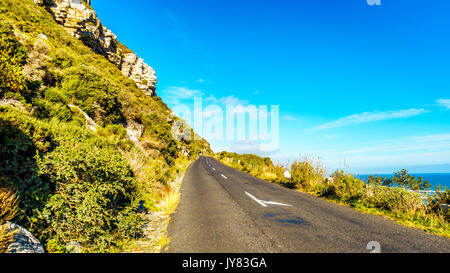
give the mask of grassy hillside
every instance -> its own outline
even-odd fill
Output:
[[[157,210],[156,204],[171,192],[169,182],[175,178],[181,166],[203,154],[212,153],[206,140],[192,141],[172,138],[172,124],[178,120],[160,98],[147,96],[128,78],[102,56],[95,53],[56,24],[49,13],[29,0],[1,0],[0,8],[0,193],[18,199],[18,213],[11,219],[27,228],[44,244],[47,251],[56,252],[68,251],[67,245],[72,242],[80,243],[83,251],[119,251],[129,242],[140,236],[142,220],[137,211],[138,207]],[[129,139],[125,127],[131,125],[142,130],[139,147]],[[91,131],[86,125],[86,117],[70,104],[76,106],[93,119],[98,127]],[[8,211],[14,211],[14,206],[4,205],[0,214],[0,223],[10,219]]]

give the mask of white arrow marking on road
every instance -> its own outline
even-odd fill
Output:
[[[262,206],[265,207],[267,207],[267,205],[263,202],[252,195],[250,193],[246,192],[245,192],[246,194]]]
[[[249,193],[247,192],[245,192],[246,194],[262,206],[265,207],[267,207],[267,205],[271,205],[288,206],[293,206],[291,205],[286,204],[270,201],[266,201],[260,200],[255,197]]]
[[[228,179],[229,178],[224,175],[222,173],[221,175],[224,179]]]
[[[292,206],[292,205],[275,202],[269,201],[262,201],[266,204],[272,205],[287,206]]]

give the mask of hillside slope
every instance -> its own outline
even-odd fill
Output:
[[[211,154],[208,142],[198,137],[192,140],[187,136],[194,135],[193,131],[173,114],[160,98],[148,92],[133,79],[126,76],[115,63],[90,48],[57,23],[48,11],[31,0],[1,0],[0,8],[0,193],[15,193],[19,201],[18,215],[8,218],[4,212],[15,208],[3,204],[0,222],[12,219],[30,230],[44,245],[48,252],[68,252],[67,246],[76,241],[85,252],[100,251],[122,251],[123,247],[141,233],[142,220],[137,211],[137,207],[157,210],[156,204],[170,191],[170,183],[182,167],[202,154]],[[177,123],[179,128],[172,138],[172,126]]]

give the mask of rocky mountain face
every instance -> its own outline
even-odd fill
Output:
[[[88,46],[95,52],[104,56],[121,70],[124,75],[134,80],[139,88],[145,92],[148,96],[156,96],[156,86],[157,78],[153,69],[134,53],[119,42],[116,36],[109,29],[102,25],[95,12],[89,5],[91,1],[71,0],[32,0],[37,4],[46,8],[53,16],[56,22],[62,26],[75,37],[81,40],[84,44]]]

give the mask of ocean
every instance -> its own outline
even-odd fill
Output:
[[[433,190],[439,185],[441,185],[444,189],[446,185],[448,189],[449,187],[450,189],[450,173],[419,173],[415,174],[410,174],[413,176],[417,178],[417,177],[421,177],[432,185],[431,190]],[[361,179],[366,180],[368,180],[367,179],[369,175],[357,175],[355,176]],[[393,174],[381,174],[377,176],[385,177],[389,177],[390,178],[394,176]]]

